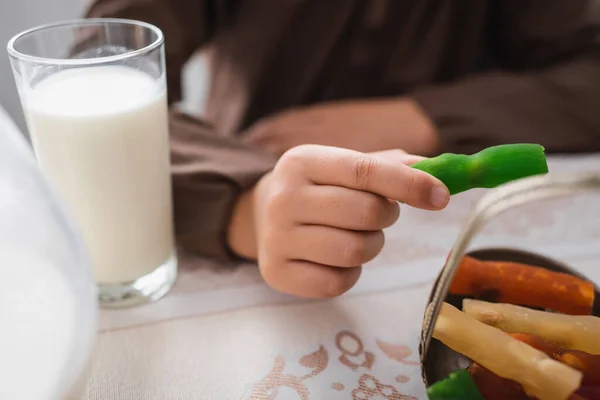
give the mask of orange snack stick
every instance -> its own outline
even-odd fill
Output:
[[[462,260],[450,288],[450,294],[470,296],[490,301],[509,303],[555,310],[562,313],[574,315],[588,315],[592,312],[594,301],[594,287],[592,283],[568,274],[555,272],[542,268],[519,263],[499,261],[482,261],[466,255]]]

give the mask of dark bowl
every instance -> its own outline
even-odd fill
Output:
[[[461,354],[454,351],[446,346],[441,342],[432,337],[425,359],[420,355],[422,360],[421,367],[422,376],[426,387],[440,380],[444,379],[452,372],[458,369],[468,367],[471,361]],[[570,274],[589,281],[590,279],[565,264],[537,254],[520,250],[500,248],[492,248],[490,249],[481,249],[467,253],[467,255],[481,260],[517,262],[545,268],[554,271]],[[462,310],[462,301],[466,296],[448,295],[445,301]],[[592,314],[596,316],[600,316],[600,293],[596,284],[595,287],[595,302]],[[433,294],[438,284],[437,280],[432,290],[427,305],[432,301]]]

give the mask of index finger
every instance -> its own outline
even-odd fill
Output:
[[[303,163],[302,168],[306,177],[315,184],[337,186],[375,193],[381,196],[403,202],[417,208],[437,210],[445,207],[449,200],[449,191],[443,183],[431,175],[419,170],[414,169],[404,164],[370,154],[339,148],[323,146],[302,146],[297,149],[299,160]]]

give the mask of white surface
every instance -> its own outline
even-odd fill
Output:
[[[40,172],[30,147],[0,107],[0,327],[0,399],[54,400],[60,397],[55,391],[74,393],[80,392],[81,381],[95,335],[97,324],[97,291],[92,279],[89,260],[68,216],[54,192]]]
[[[0,313],[3,327],[0,331],[0,376],[2,380],[0,387],[0,398],[4,400],[55,400],[65,388],[60,386],[66,380],[62,375],[67,369],[73,340],[76,333],[76,299],[66,277],[57,266],[32,254],[25,254],[23,250],[0,243],[0,252],[3,264],[7,266],[0,269]]]
[[[417,346],[425,303],[433,282],[455,240],[464,221],[483,191],[475,190],[454,197],[445,211],[429,212],[403,207],[399,222],[386,231],[386,246],[378,258],[365,267],[359,283],[345,296],[330,301],[308,301],[279,294],[266,287],[253,265],[230,269],[201,260],[181,256],[179,279],[171,294],[154,304],[134,309],[104,312],[86,398],[95,400],[224,399],[248,400],[393,399],[425,398],[418,365]],[[472,248],[507,246],[535,251],[571,264],[600,283],[600,198],[599,194],[540,202],[507,212],[484,229]],[[600,155],[582,157],[550,158],[550,172],[600,171]]]
[[[173,252],[173,244],[166,94],[163,86],[144,73],[123,66],[111,66],[67,70],[53,75],[43,81],[25,96],[27,113],[32,139],[40,164],[69,207],[80,227],[93,263],[96,281],[100,283],[122,283],[135,280],[151,272],[164,263]]]
[[[4,134],[21,136],[22,134],[18,127],[14,121],[10,116],[6,110],[0,105],[0,132],[3,132]]]

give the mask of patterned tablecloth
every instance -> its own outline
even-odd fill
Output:
[[[199,399],[213,400],[230,399],[248,400],[425,399],[416,353],[422,315],[431,286],[467,215],[483,192],[476,190],[456,196],[445,211],[427,212],[404,207],[399,222],[386,231],[386,246],[378,258],[366,266],[359,282],[348,294],[330,301],[310,301],[282,295],[271,290],[262,281],[254,265],[246,265],[230,268],[185,255],[181,256],[180,276],[175,287],[167,297],[152,305],[122,311],[103,311],[86,393],[86,399],[110,400]],[[536,251],[571,264],[596,281],[600,283],[600,194],[588,194],[527,205],[498,217],[477,238],[473,248],[506,246]],[[550,172],[569,172],[600,171],[600,155],[550,158]],[[17,129],[0,106],[0,131]]]
[[[427,212],[404,207],[398,223],[387,231],[385,248],[380,256],[366,267],[358,284],[346,295],[330,301],[309,301],[275,293],[263,283],[254,265],[245,265],[229,268],[182,254],[179,280],[170,295],[155,304],[135,309],[103,312],[87,392],[87,399],[109,400],[184,399],[229,399],[252,400],[283,399],[425,399],[419,373],[417,345],[426,298],[466,216],[483,192],[476,190],[456,196],[445,211]],[[473,248],[507,246],[537,251],[572,264],[594,279],[600,282],[600,195],[588,194],[528,205],[497,218],[480,235]],[[550,159],[551,172],[600,171],[600,155]]]

